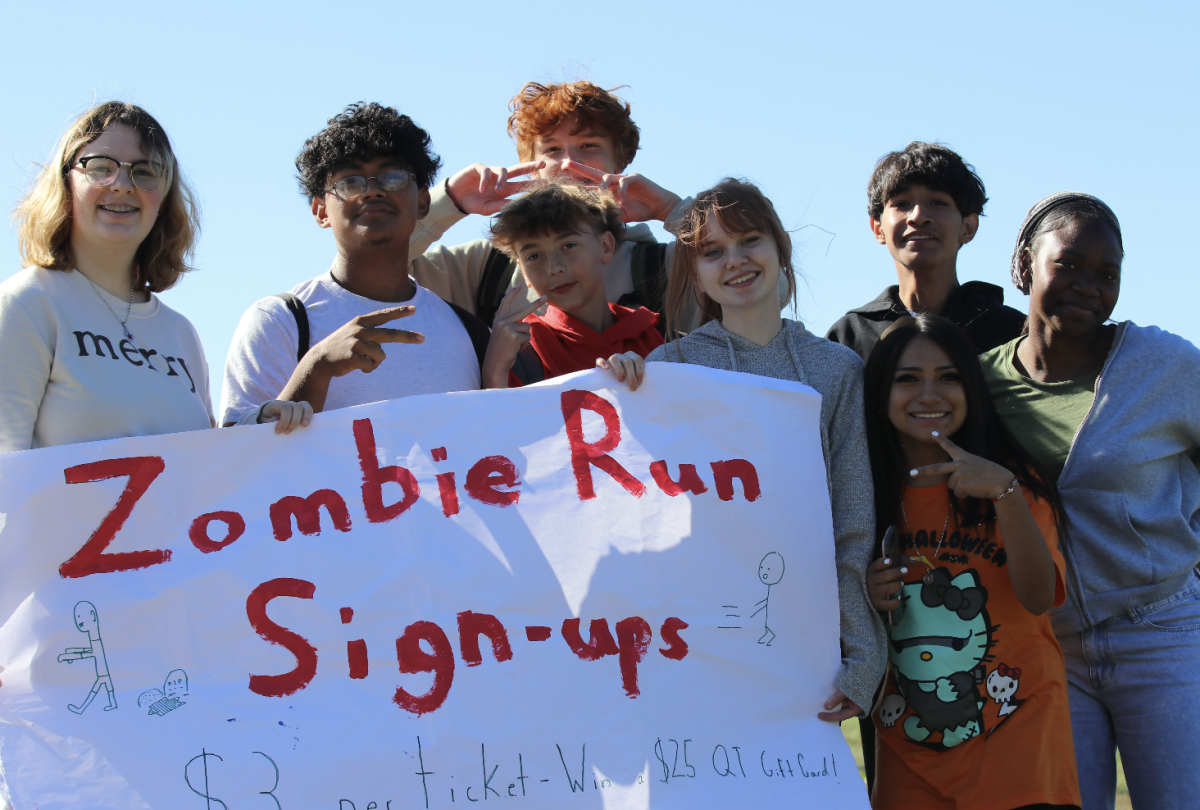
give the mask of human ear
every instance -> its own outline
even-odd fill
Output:
[[[428,188],[419,188],[418,193],[418,220],[425,218],[429,211],[431,203],[431,196]]]
[[[324,197],[314,197],[311,202],[311,209],[315,220],[319,227],[324,228],[329,228],[331,227]]]
[[[616,242],[615,237],[612,232],[606,230],[600,234],[601,254],[600,258],[602,263],[607,264],[611,262],[615,254],[615,248]]]
[[[963,218],[963,222],[960,234],[960,246],[972,241],[977,232],[979,225],[979,214],[970,214]]]
[[[869,220],[869,226],[878,243],[882,245],[886,245],[886,238],[880,220],[871,217]]]
[[[1018,259],[1020,286],[1021,291],[1027,296],[1031,294],[1032,278],[1032,271],[1033,255],[1030,247],[1025,247],[1022,251]]]

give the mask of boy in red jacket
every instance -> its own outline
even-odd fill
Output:
[[[498,312],[484,361],[482,377],[485,389],[513,387],[594,367],[610,368],[635,391],[645,375],[644,357],[664,342],[657,326],[661,316],[643,307],[632,309],[609,303],[605,291],[605,268],[613,259],[624,229],[619,205],[608,191],[566,182],[550,182],[508,205],[496,216],[491,228],[491,242],[518,263],[525,282],[540,298],[528,304],[518,286],[509,293]],[[534,313],[547,304],[544,316]]]

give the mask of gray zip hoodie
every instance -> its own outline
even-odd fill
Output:
[[[832,510],[841,623],[842,665],[834,684],[850,699],[868,712],[887,663],[886,640],[880,616],[871,607],[866,588],[866,569],[873,556],[875,522],[872,479],[866,439],[861,359],[850,349],[811,334],[800,323],[785,319],[780,333],[764,348],[725,330],[719,322],[711,321],[682,339],[655,349],[646,359],[653,361],[686,362],[724,370],[736,371],[803,383],[821,393],[821,438]]]
[[[1188,582],[1200,560],[1200,350],[1189,341],[1155,327],[1140,327],[1128,321],[1120,325],[1097,383],[1094,403],[1075,436],[1058,485],[1070,523],[1069,538],[1061,547],[1068,564],[1068,602],[1051,614],[1055,633],[1075,633],[1131,608],[1157,602],[1176,593]]]

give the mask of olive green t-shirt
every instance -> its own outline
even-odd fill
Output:
[[[1062,471],[1076,433],[1092,406],[1099,371],[1068,381],[1050,383],[1037,381],[1023,375],[1015,368],[1013,361],[1017,346],[1025,339],[1023,335],[980,356],[983,373],[995,406],[1005,425],[1027,451],[1046,468],[1053,481],[1057,481]]]

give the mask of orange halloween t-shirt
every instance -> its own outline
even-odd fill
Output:
[[[877,768],[872,800],[875,810],[954,808],[958,810],[1008,810],[1030,804],[1080,805],[1064,659],[1047,614],[1035,617],[1021,605],[1010,582],[1007,552],[998,524],[961,529],[954,514],[945,522],[950,503],[947,485],[905,489],[903,502],[908,525],[901,520],[896,553],[925,558],[933,569],[928,583],[923,580],[931,572],[924,562],[908,563],[901,605],[887,622],[889,671],[875,712]],[[1026,500],[1050,550],[1056,569],[1055,606],[1065,601],[1064,560],[1059,550],[1053,512],[1047,503],[1026,492]],[[945,540],[935,553],[946,524]]]

